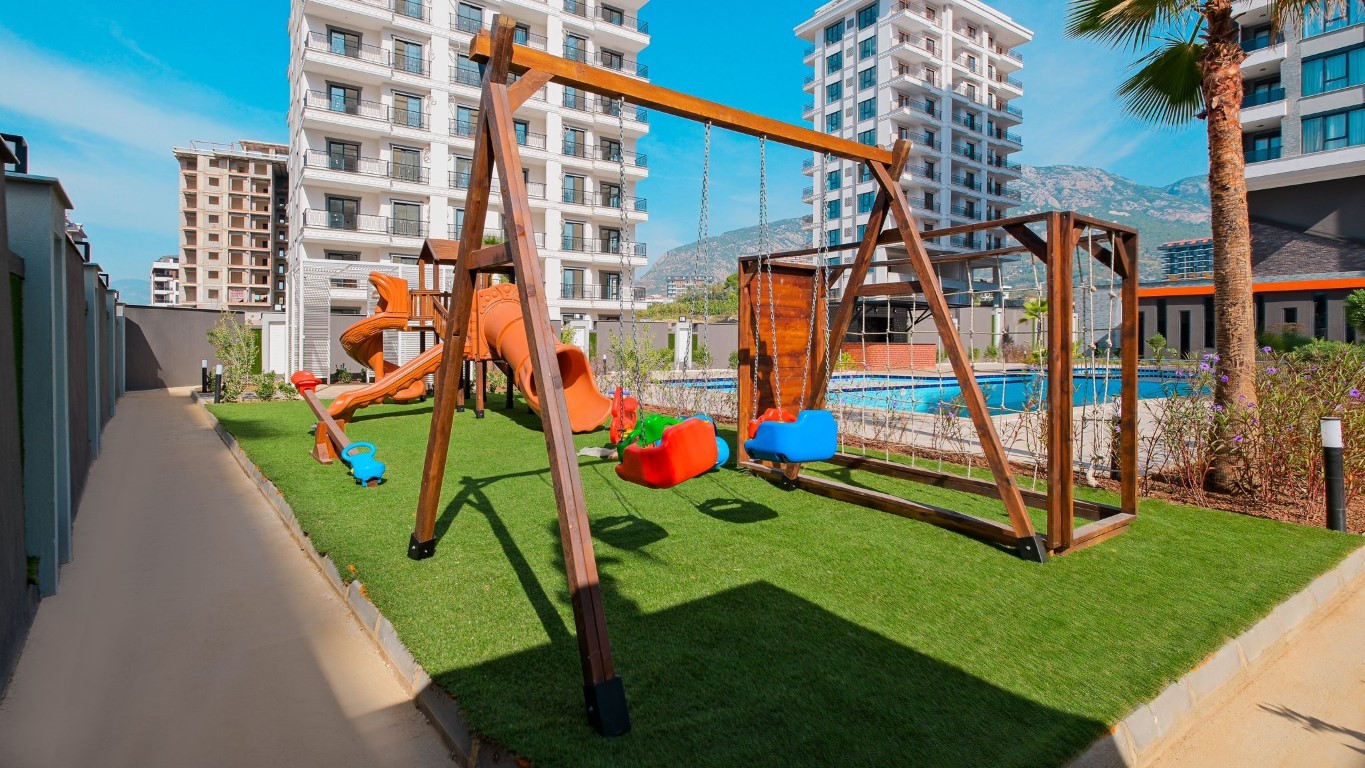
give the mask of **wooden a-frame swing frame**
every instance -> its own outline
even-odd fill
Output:
[[[880,189],[849,277],[852,294],[858,296],[878,242],[904,242],[939,328],[1011,519],[1016,543],[1026,539],[1042,560],[1046,545],[1028,523],[1024,501],[986,411],[960,337],[948,319],[948,308],[899,182],[911,145],[903,139],[890,151],[748,113],[514,43],[515,20],[497,15],[491,32],[481,31],[472,42],[470,58],[482,66],[482,95],[474,134],[475,148],[453,285],[444,314],[444,349],[463,351],[476,280],[490,271],[515,277],[541,401],[541,413],[581,663],[586,709],[590,723],[603,735],[617,735],[630,729],[625,694],[612,657],[582,483],[551,331],[543,277],[513,119],[514,111],[550,81],[646,108],[868,165]],[[437,372],[433,408],[414,531],[408,545],[408,556],[419,561],[434,555],[436,523],[460,380],[461,354],[446,354]],[[1123,370],[1124,468],[1123,518],[1136,512],[1135,445],[1130,424],[1135,405],[1136,349],[1135,297],[1136,232],[1130,244],[1114,248],[1113,263],[1124,278]],[[876,508],[905,513],[902,507],[886,503],[891,497],[850,487],[826,488],[823,481],[802,477],[796,467],[775,467],[746,460],[740,441],[740,465],[771,477],[773,473],[808,490]],[[486,247],[482,241],[496,169],[508,241]],[[852,316],[852,301],[841,305],[830,339],[842,339]],[[809,404],[824,403],[826,376],[817,368]],[[951,516],[915,513],[933,522],[980,535],[972,526],[953,525]],[[1064,473],[1051,479],[1069,497],[1070,462]],[[741,395],[741,425],[752,410],[754,398]],[[889,214],[897,228],[881,232]],[[748,365],[741,342],[741,367]],[[959,478],[941,484],[974,482]],[[823,367],[823,356],[810,363]]]

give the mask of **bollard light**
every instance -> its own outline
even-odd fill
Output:
[[[206,359],[201,359],[201,394],[207,394],[210,389],[210,382],[208,360]]]
[[[1320,425],[1326,494],[1327,527],[1331,530],[1345,532],[1346,528],[1344,474],[1344,445],[1340,418],[1335,416],[1326,416],[1321,418]]]
[[[215,379],[214,402],[218,403],[222,401],[223,364],[218,364],[215,368]]]

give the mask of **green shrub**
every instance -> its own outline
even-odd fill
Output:
[[[276,374],[272,372],[266,372],[255,377],[255,388],[257,396],[262,400],[272,400],[279,389],[279,380]]]
[[[345,384],[351,383],[354,377],[344,364],[340,364],[337,366],[333,377],[334,383]]]
[[[728,361],[728,367],[731,369],[738,369],[739,365],[739,352],[736,350],[730,353]]]
[[[222,395],[225,402],[236,402],[254,382],[253,367],[258,366],[260,358],[257,334],[231,312],[222,312],[214,327],[207,332],[207,338],[224,367]]]
[[[1297,325],[1287,324],[1275,330],[1268,331],[1259,335],[1257,341],[1259,347],[1269,347],[1274,352],[1282,354],[1288,353],[1312,343],[1313,339],[1300,333]]]
[[[1290,353],[1290,357],[1297,362],[1329,362],[1341,359],[1355,359],[1358,364],[1365,364],[1365,346],[1358,345],[1320,339],[1315,339],[1293,349]]]

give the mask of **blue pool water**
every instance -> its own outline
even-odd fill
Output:
[[[831,382],[829,401],[856,407],[925,413],[937,412],[943,403],[951,405],[961,396],[961,389],[953,376],[924,376],[855,374],[835,376]],[[1046,397],[1045,377],[1042,372],[1009,372],[977,375],[991,413],[1002,413],[1035,410]],[[1074,404],[1079,406],[1113,401],[1121,393],[1118,370],[1081,370],[1074,376]],[[1138,399],[1165,397],[1189,392],[1189,385],[1174,375],[1155,371],[1144,371],[1139,374]],[[735,392],[735,380],[685,381],[686,386],[701,387],[718,391]]]

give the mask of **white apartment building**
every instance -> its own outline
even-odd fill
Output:
[[[152,306],[175,306],[179,304],[179,257],[175,255],[161,257],[151,264],[150,277],[151,287],[150,300]]]
[[[1272,36],[1271,0],[1243,0],[1236,5],[1246,57],[1242,64],[1245,95],[1241,113],[1251,216],[1318,234],[1365,242],[1365,184],[1360,183],[1365,175],[1365,0],[1329,4],[1324,13],[1309,13],[1302,24],[1288,24],[1280,34]]]
[[[192,141],[190,147],[173,149],[180,168],[181,215],[178,304],[192,307],[252,311],[283,310],[285,303],[285,250],[288,239],[288,145],[245,140],[230,144]]]
[[[907,2],[900,0],[835,0],[824,5],[794,31],[809,44],[804,61],[814,68],[803,86],[813,97],[803,112],[816,130],[888,149],[898,139],[909,139],[914,146],[901,181],[922,228],[930,229],[1004,218],[1020,199],[1007,185],[1020,177],[1019,166],[1008,159],[1023,146],[1014,130],[1022,121],[1023,111],[1012,102],[1024,94],[1018,75],[1024,64],[1016,47],[1028,42],[1033,33],[978,0]],[[815,183],[804,192],[814,211],[805,223],[813,237],[835,246],[860,240],[878,189],[869,173],[846,160],[822,160],[818,152],[804,167]],[[978,291],[989,292],[999,286],[998,259],[944,267],[944,289],[951,292],[966,289],[969,276]],[[932,253],[980,251],[1000,245],[1004,234],[953,237],[926,243]],[[870,278],[886,280],[886,270],[879,267]]]
[[[332,370],[327,341],[330,313],[364,313],[372,300],[365,275],[377,269],[415,277],[414,264],[426,237],[459,239],[472,160],[481,80],[478,66],[469,60],[470,39],[500,12],[518,20],[517,42],[644,79],[648,72],[638,59],[651,38],[637,15],[645,0],[623,0],[593,5],[577,0],[492,0],[485,2],[398,0],[293,0],[290,21],[291,220],[295,223],[289,249],[291,364],[316,370]],[[647,175],[647,159],[636,147],[648,130],[647,111],[552,84],[517,110],[516,127],[553,320],[618,319],[635,269],[646,265],[645,246],[634,235],[647,216],[647,202],[636,191]],[[502,200],[493,196],[485,237],[503,237]],[[401,360],[416,351],[398,349]]]

